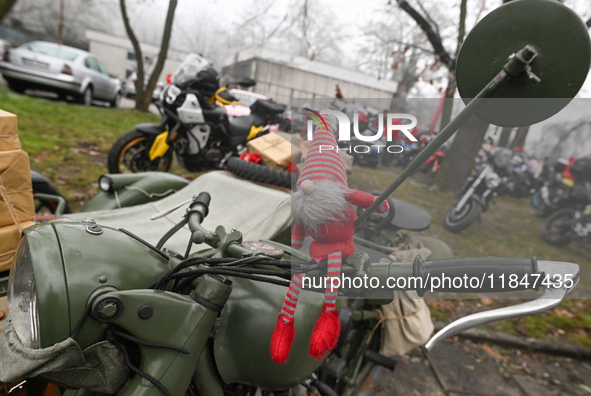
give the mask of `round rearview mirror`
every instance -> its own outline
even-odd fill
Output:
[[[509,127],[516,127],[534,124],[550,117],[565,107],[581,88],[589,71],[591,59],[591,41],[586,26],[579,16],[569,8],[554,0],[515,0],[494,10],[478,23],[466,38],[457,58],[456,75],[458,91],[466,104],[475,97],[503,68],[508,58],[527,45],[534,48],[537,54],[531,63],[531,71],[512,78],[498,87],[494,94],[475,114],[491,124]]]

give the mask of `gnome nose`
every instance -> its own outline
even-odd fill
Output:
[[[310,180],[304,180],[300,185],[299,189],[303,191],[305,193],[304,194],[308,195],[314,191],[315,187],[314,183]]]

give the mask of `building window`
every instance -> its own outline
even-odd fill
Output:
[[[153,58],[151,57],[146,56],[145,55],[144,60],[147,65],[151,65],[153,62]]]
[[[127,58],[128,60],[132,60],[132,61],[136,60],[135,53],[129,52],[127,54]]]
[[[126,79],[130,77],[133,72],[132,70],[127,69],[126,72]]]

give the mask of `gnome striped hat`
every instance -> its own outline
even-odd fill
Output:
[[[298,189],[304,180],[331,180],[340,183],[346,188],[347,184],[346,169],[342,158],[337,149],[338,145],[331,125],[329,121],[328,115],[321,115],[314,111],[309,109],[304,109],[311,118],[315,120],[318,125],[314,132],[314,136],[306,157],[305,163],[298,179],[297,185]]]

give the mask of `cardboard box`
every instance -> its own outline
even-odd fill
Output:
[[[252,140],[247,143],[249,153],[260,153],[263,164],[272,168],[286,170],[290,162],[299,162],[300,155],[301,153],[299,148],[275,133],[271,133]]]
[[[14,150],[12,151],[0,151],[0,227],[15,224],[15,217],[18,222],[32,221],[35,215],[29,160],[27,153],[21,150]]]
[[[15,224],[3,227],[0,227],[0,272],[9,270],[21,238],[21,233]],[[20,223],[21,230],[36,224],[32,222],[26,222]]]
[[[20,150],[21,146],[20,142],[18,138],[17,119],[16,115],[0,110],[0,151]]]

